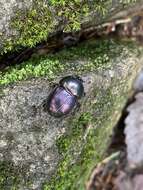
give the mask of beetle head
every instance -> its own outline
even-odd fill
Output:
[[[84,92],[83,82],[82,79],[77,76],[67,76],[60,80],[60,82],[59,82],[61,86],[62,86],[66,89],[73,95],[79,97],[77,98],[81,98],[83,96]]]

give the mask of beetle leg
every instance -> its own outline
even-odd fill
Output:
[[[77,102],[74,108],[71,113],[73,117],[74,116],[75,116],[76,113],[80,110],[80,106],[81,106],[79,102]]]
[[[57,83],[53,83],[52,87],[53,89],[57,87],[59,85]]]
[[[75,108],[75,111],[79,111],[81,106],[81,105],[78,101]]]

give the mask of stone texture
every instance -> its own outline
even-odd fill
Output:
[[[143,160],[143,147],[142,143],[143,137],[142,127],[142,123],[143,107],[142,108],[143,102],[143,93],[138,93],[135,97],[135,102],[130,105],[127,110],[128,110],[129,114],[125,121],[126,125],[125,131],[127,148],[127,155],[129,163],[130,164],[141,164]]]
[[[24,0],[11,0],[3,1],[1,0],[0,3],[0,32],[5,32],[8,36],[14,34],[12,33],[14,32],[10,31],[9,24],[10,21],[13,16],[14,16],[16,9],[22,9],[24,10],[30,7],[32,3],[32,0],[26,1],[27,0],[22,1]]]
[[[56,137],[61,134],[63,129],[63,124],[59,127],[57,126],[58,124],[54,119],[48,116],[48,114],[43,111],[43,107],[42,105],[43,101],[47,96],[49,89],[47,85],[47,81],[33,82],[35,81],[24,84],[19,85],[21,86],[10,87],[10,89],[5,89],[3,93],[7,94],[6,97],[1,99],[0,108],[1,106],[0,113],[1,117],[0,118],[0,145],[1,161],[3,160],[7,161],[12,160],[16,166],[21,165],[24,167],[28,167],[27,176],[34,177],[35,179],[34,186],[35,190],[39,185],[45,175],[49,175],[55,169],[58,162],[59,156],[56,148],[54,145]]]
[[[3,48],[8,41],[9,41],[12,43],[17,39],[19,35],[19,31],[12,27],[11,26],[11,22],[18,10],[19,11],[26,12],[26,10],[30,10],[30,9],[34,3],[34,0],[8,0],[6,1],[0,0],[0,47],[3,52]],[[120,2],[115,0],[113,0],[110,2],[109,0],[109,4],[107,1],[107,12],[105,17],[103,19],[103,15],[93,11],[88,17],[84,18],[82,18],[82,21],[83,25],[94,24],[98,24],[104,21],[102,20],[106,20],[105,21],[113,15],[122,9],[124,9],[124,2]],[[54,32],[60,28],[61,28],[61,23],[59,27],[59,23],[58,25],[60,19],[58,18],[53,18],[57,20],[55,22],[54,20],[57,29],[54,29]],[[42,4],[47,3],[45,0],[42,2],[44,3]],[[137,2],[142,2],[142,0],[138,0]],[[53,8],[51,8],[52,10],[52,12],[54,12]],[[64,27],[63,25],[62,28]],[[29,40],[31,39],[26,39]]]
[[[65,118],[56,119],[48,114],[43,107],[45,101],[51,89],[51,83],[46,79],[31,79],[31,80],[20,82],[17,84],[3,88],[0,99],[0,160],[10,162],[17,168],[21,168],[21,175],[23,179],[19,186],[19,189],[37,190],[41,189],[42,183],[50,179],[50,177],[55,173],[58,164],[62,159],[62,155],[59,154],[56,144],[56,139],[67,132],[72,124],[72,119],[76,116],[72,114]],[[81,102],[82,104],[81,109],[76,113],[78,114],[90,111],[90,107],[87,103],[97,101],[100,105],[100,97],[94,100],[92,94],[98,88],[97,97],[102,95],[105,99],[104,94],[110,87],[112,96],[120,96],[123,98],[122,103],[125,98],[125,93],[127,95],[132,83],[132,82],[141,66],[142,61],[141,57],[129,52],[127,48],[123,48],[119,56],[115,57],[107,67],[103,69],[98,69],[98,72],[87,73],[82,75],[84,82],[86,96]],[[73,144],[76,158],[80,154],[82,146],[80,145],[86,137],[90,130],[86,130],[83,139],[78,139],[79,150],[76,146]],[[119,111],[122,105],[119,105],[114,113],[116,116]],[[31,184],[30,188],[26,183],[27,179]],[[100,115],[99,110],[95,110],[96,115]],[[112,107],[111,103],[107,101],[107,105]],[[84,64],[81,58],[80,64]],[[106,113],[107,106],[105,106],[105,111]],[[59,82],[58,78],[55,82]],[[68,72],[64,74],[67,75],[69,71]],[[77,61],[75,61],[76,65]]]
[[[32,0],[26,1],[28,0],[7,0],[5,1],[1,0],[0,3],[0,47],[3,47],[3,42],[5,39],[12,38],[16,38],[14,37],[18,35],[18,30],[17,32],[14,28],[13,30],[10,25],[11,21],[15,14],[17,10],[23,10],[23,11],[30,8],[32,5]]]
[[[130,165],[141,165],[143,161],[143,147],[142,143],[143,137],[143,124],[142,120],[143,112],[143,92],[142,94],[143,88],[143,71],[141,71],[137,77],[133,86],[135,96],[134,97],[134,101],[127,107],[128,115],[125,121],[125,125],[126,125],[124,133],[125,133],[126,137],[125,139],[127,147],[127,156],[129,164]]]

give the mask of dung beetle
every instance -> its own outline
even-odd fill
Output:
[[[79,99],[85,94],[84,91],[83,81],[80,77],[76,76],[67,76],[65,77],[59,81],[59,85],[58,83],[49,95],[47,100],[47,104],[46,106],[48,111],[50,115],[57,117],[61,117],[66,115],[72,111],[73,109],[79,105],[78,100]]]

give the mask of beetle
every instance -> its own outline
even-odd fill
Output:
[[[46,108],[46,109],[49,113],[51,115],[55,117],[60,117],[64,116],[68,114],[76,107],[78,107],[79,103],[78,100],[84,95],[85,95],[83,83],[83,81],[80,77],[76,76],[67,76],[65,77],[59,81],[59,85],[58,83],[53,90],[52,90],[47,99]]]

